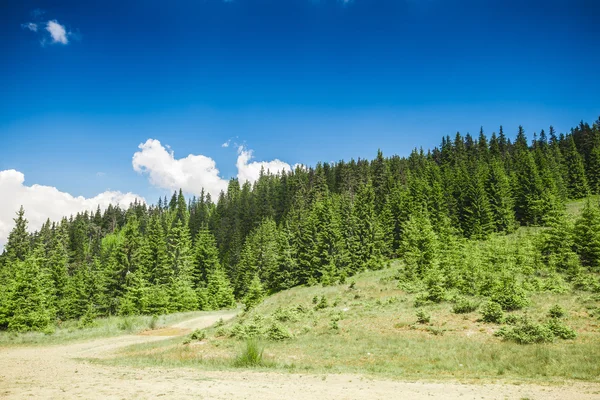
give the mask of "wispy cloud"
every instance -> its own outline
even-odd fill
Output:
[[[74,33],[66,27],[66,25],[59,23],[57,19],[46,20],[41,18],[47,13],[44,10],[36,9],[31,12],[32,21],[21,24],[22,28],[33,32],[40,37],[40,44],[44,46],[49,43],[52,44],[57,44],[66,45],[70,43],[70,39],[74,39],[78,40],[80,36],[79,32]]]
[[[31,12],[31,14],[32,18],[36,19],[39,18],[45,14],[45,11],[41,9],[37,8]]]
[[[27,22],[29,23],[21,24],[21,26],[23,29],[27,29],[33,32],[37,32],[38,28],[37,24],[32,22]]]
[[[228,140],[221,145],[221,147],[226,148],[228,148],[230,145],[231,139]]]

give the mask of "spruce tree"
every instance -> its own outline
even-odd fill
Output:
[[[519,133],[515,143],[514,166],[513,190],[515,201],[515,215],[518,221],[526,225],[536,225],[541,223],[543,218],[539,206],[535,207],[543,198],[544,189],[534,159],[528,148],[526,138],[522,127],[519,127]]]
[[[24,209],[22,205],[17,213],[17,218],[14,218],[15,226],[9,234],[5,247],[6,258],[10,261],[17,260],[24,261],[30,250],[30,243],[29,236],[27,232],[27,226],[28,222],[24,215],[25,213]]]
[[[211,232],[205,228],[199,231],[196,237],[194,249],[194,258],[192,276],[194,284],[196,288],[200,287],[208,281],[208,276],[210,272],[219,268],[220,267],[218,251],[215,239]]]
[[[593,270],[600,271],[600,211],[599,206],[593,204],[588,200],[575,224],[574,234],[575,242],[575,248],[581,260],[582,265],[589,267]]]
[[[405,263],[405,267],[406,273],[409,277],[414,276],[420,277],[437,265],[438,239],[427,216],[420,213],[416,213],[409,218],[404,224],[403,229],[403,233],[399,252]]]
[[[375,211],[375,194],[372,185],[369,183],[359,189],[355,200],[354,211],[356,219],[356,234],[361,245],[359,249],[358,259],[361,264],[362,268],[375,269],[380,269],[384,267],[385,263],[382,250],[385,244],[383,236],[383,232],[378,222]]]
[[[516,228],[516,222],[513,208],[514,203],[509,179],[506,174],[503,166],[499,161],[495,160],[490,163],[490,169],[485,186],[489,201],[490,209],[492,217],[492,223],[496,232],[512,233]]]
[[[588,173],[587,175],[590,189],[592,193],[596,194],[600,194],[600,127],[598,127],[598,133],[593,146],[590,152],[590,155],[588,161]]]
[[[210,270],[208,274],[206,288],[202,289],[199,298],[202,298],[201,303],[201,309],[215,309],[232,308],[236,304],[232,286],[224,270],[218,264],[215,268]]]
[[[487,237],[491,232],[493,228],[492,213],[490,209],[490,203],[484,187],[484,183],[487,175],[483,167],[475,167],[475,170],[465,176],[466,180],[466,187],[462,195],[461,204],[461,211],[462,217],[461,219],[463,231],[466,237],[477,238],[481,239]]]
[[[583,158],[578,152],[572,135],[569,135],[566,140],[565,150],[564,150],[563,155],[565,163],[566,177],[566,185],[569,197],[575,199],[583,198],[589,194],[589,189],[584,166]]]
[[[170,283],[173,276],[173,270],[167,262],[167,252],[166,239],[160,219],[159,215],[151,215],[146,235],[148,246],[148,280],[153,284],[165,285]]]
[[[245,310],[247,311],[253,308],[257,305],[261,303],[264,297],[264,290],[260,279],[258,275],[254,275],[247,290],[246,294],[243,299],[243,302],[245,306]]]
[[[40,257],[34,252],[27,256],[24,261],[16,260],[14,266],[15,272],[14,277],[10,283],[8,294],[8,329],[15,331],[37,330],[42,331],[51,328],[55,317],[55,310],[52,306],[50,281],[50,277],[46,275],[40,267]]]

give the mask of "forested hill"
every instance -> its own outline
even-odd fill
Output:
[[[442,138],[441,146],[427,152],[415,150],[409,157],[384,157],[380,151],[375,159],[322,164],[276,175],[265,172],[254,185],[231,178],[227,192],[212,200],[209,195],[185,199],[181,191],[152,205],[134,203],[126,210],[111,206],[103,212],[83,213],[45,224],[38,233],[28,234],[25,209],[19,212],[0,260],[0,328],[14,330],[45,329],[59,320],[80,318],[84,321],[107,314],[153,314],[196,309],[211,309],[232,306],[238,300],[262,290],[271,293],[300,284],[332,284],[365,269],[383,268],[390,258],[402,257],[417,275],[435,263],[436,250],[429,245],[462,238],[483,239],[494,233],[510,233],[520,225],[539,225],[559,219],[567,199],[576,199],[600,193],[600,119],[591,126],[582,122],[568,134],[557,135],[552,128],[529,141],[521,127],[512,142],[501,129],[487,138],[482,131],[476,138],[469,135]],[[600,268],[600,242],[595,250],[593,243],[597,235],[591,238],[590,249],[575,249],[583,266],[594,269]],[[589,218],[600,218],[596,209]]]

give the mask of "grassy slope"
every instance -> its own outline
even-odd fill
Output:
[[[287,312],[294,320],[281,323],[293,334],[293,338],[280,341],[265,341],[265,354],[270,368],[300,372],[329,373],[356,372],[396,378],[471,379],[491,380],[501,378],[516,380],[554,381],[565,379],[600,380],[600,338],[598,319],[589,315],[586,306],[599,303],[585,293],[565,294],[544,293],[532,295],[532,304],[525,310],[531,316],[544,316],[552,304],[559,304],[567,310],[566,322],[578,332],[578,339],[547,344],[523,346],[504,342],[492,335],[499,326],[478,322],[479,312],[458,315],[451,313],[451,303],[443,303],[424,307],[432,316],[430,325],[417,324],[413,302],[415,295],[406,293],[397,288],[397,282],[392,279],[396,268],[364,273],[353,278],[356,283],[352,290],[348,284],[329,287],[299,287],[271,296],[253,311],[226,324],[222,327],[209,329],[207,340],[184,345],[181,339],[130,347],[111,363],[141,365],[194,366],[209,368],[228,368],[243,342],[228,335],[236,324],[256,325],[266,330],[272,325],[277,308],[291,309],[301,305],[309,311],[303,313]],[[330,305],[326,308],[316,311],[312,298],[324,296]],[[339,319],[336,330],[333,320]]]
[[[395,278],[397,264],[388,269],[360,274],[351,279],[356,282],[353,288],[348,284],[326,287],[299,287],[270,296],[254,310],[218,327],[207,329],[207,339],[184,344],[182,338],[128,347],[116,358],[101,362],[143,366],[182,366],[214,369],[231,368],[244,342],[230,335],[237,325],[254,326],[265,332],[275,322],[278,309],[291,319],[279,323],[292,334],[292,338],[280,341],[264,340],[266,368],[300,372],[327,373],[356,372],[396,378],[464,379],[557,381],[568,379],[600,381],[600,322],[596,314],[600,311],[600,296],[584,292],[554,293],[544,292],[531,294],[531,303],[526,309],[515,314],[527,314],[535,320],[543,321],[549,308],[557,303],[568,311],[564,322],[576,330],[579,336],[574,340],[559,340],[551,344],[521,345],[504,342],[492,334],[500,326],[479,322],[480,313],[456,314],[451,313],[452,304],[447,302],[422,307],[432,316],[429,324],[416,324],[415,295],[399,289]],[[48,338],[41,334],[19,335],[11,340],[7,333],[0,336],[0,345],[13,342],[44,343],[120,334],[123,323],[121,318],[104,319],[98,328],[79,331],[72,327],[60,330]],[[521,228],[517,233],[498,239],[502,246],[527,247],[527,237],[541,228]],[[165,325],[190,317],[191,313],[161,317],[160,324]],[[150,317],[136,317],[133,330],[145,328],[150,323]],[[314,296],[327,298],[328,307],[316,311],[313,301]],[[586,202],[579,201],[568,204],[568,211],[575,216]],[[293,311],[300,305],[306,312]]]

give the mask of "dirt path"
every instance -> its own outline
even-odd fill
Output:
[[[103,366],[80,361],[76,358],[94,358],[108,356],[116,349],[131,344],[162,340],[166,336],[130,335],[113,338],[99,339],[82,343],[42,347],[29,347],[0,349],[0,398],[13,399],[33,398],[38,399],[147,399],[159,397],[169,399],[307,399],[427,399],[431,398],[460,399],[600,399],[600,385],[580,383],[566,386],[508,385],[504,384],[470,385],[451,383],[416,383],[366,379],[355,375],[335,375],[323,376],[275,373],[233,372],[207,372],[187,369],[139,368]],[[170,332],[183,332],[212,325],[220,318],[226,319],[235,316],[232,312],[199,317],[172,326]]]

